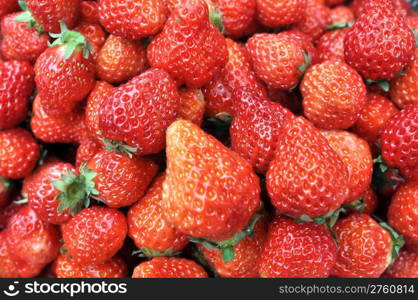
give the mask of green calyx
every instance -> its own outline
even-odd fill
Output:
[[[222,34],[225,34],[225,28],[222,22],[222,13],[219,7],[217,6],[213,6],[210,11],[209,18],[212,23],[217,27]]]
[[[383,173],[387,171],[389,167],[387,165],[383,159],[383,158],[380,154],[378,157],[373,160],[373,163],[378,166],[381,172]]]
[[[364,198],[361,198],[361,199],[354,201],[348,204],[343,206],[345,209],[350,210],[355,210],[361,213],[363,213],[365,209],[365,207]]]
[[[3,177],[0,177],[0,182],[3,186],[5,190],[8,190],[11,186],[12,182],[11,184],[11,181]]]
[[[354,23],[350,22],[333,22],[331,25],[326,27],[327,30],[330,31],[338,29],[349,28],[347,27],[352,27]]]
[[[297,67],[297,69],[302,73],[299,76],[299,80],[307,70],[311,64],[311,62],[312,58],[310,53],[305,52],[304,55],[304,57],[305,63]]]
[[[29,28],[35,28],[39,33],[40,36],[46,32],[43,29],[37,22],[34,18],[31,13],[27,8],[26,4],[24,0],[19,0],[18,3],[23,12],[16,17],[15,20],[18,22],[25,22],[27,23]]]
[[[369,85],[375,84],[379,85],[382,90],[386,92],[389,92],[390,88],[390,83],[388,81],[384,80],[378,80],[366,79],[366,83]]]
[[[146,257],[149,258],[153,257],[170,256],[176,256],[180,254],[179,252],[173,252],[173,250],[174,249],[170,248],[164,251],[159,251],[146,248],[141,248],[132,252],[132,255],[135,256],[142,258]]]
[[[56,40],[48,46],[52,47],[60,45],[65,45],[66,47],[64,58],[69,59],[75,51],[81,49],[83,52],[83,56],[86,60],[89,56],[89,54],[92,49],[92,47],[85,37],[80,33],[76,31],[72,31],[68,29],[64,21],[60,22],[61,29],[61,33],[57,34],[51,33],[50,36]]]
[[[376,216],[372,217],[378,222],[381,227],[388,231],[390,235],[392,240],[391,249],[391,260],[389,264],[389,266],[393,264],[393,263],[399,255],[400,253],[401,248],[404,246],[405,242],[404,243],[404,238],[400,235],[388,224]]]
[[[205,238],[197,238],[189,237],[190,241],[196,243],[200,243],[208,249],[213,250],[221,251],[223,262],[227,263],[233,260],[235,256],[234,246],[241,242],[247,236],[251,238],[254,236],[254,229],[255,225],[262,216],[258,214],[251,220],[250,224],[241,231],[234,235],[231,239],[224,241],[217,242],[204,239]]]
[[[418,33],[416,28],[413,28],[412,31],[413,32],[416,44],[417,49],[418,47]]]
[[[107,139],[103,137],[99,139],[105,146],[105,150],[111,152],[118,152],[122,153],[126,155],[130,158],[132,158],[134,153],[138,150],[138,148],[127,145],[120,141]],[[101,136],[103,136],[101,130],[96,133]]]

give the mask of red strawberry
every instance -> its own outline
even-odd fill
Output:
[[[13,189],[13,185],[12,185],[11,181],[8,180],[2,177],[0,177],[0,209],[8,204],[10,199],[11,193]]]
[[[35,212],[27,204],[17,211],[11,218],[5,231],[6,233],[6,239],[9,249],[14,249],[10,254],[15,260],[23,260],[30,264],[47,264],[53,261],[58,254],[61,245],[59,231],[56,226],[42,221]]]
[[[178,232],[176,228],[166,221],[162,205],[162,198],[164,175],[157,178],[143,198],[135,204],[129,209],[128,216],[129,236],[134,240],[135,244],[145,255],[150,256],[171,255],[182,250],[189,242],[188,237]]]
[[[406,18],[406,22],[408,26],[411,30],[418,30],[418,13],[417,15],[408,17]]]
[[[221,241],[229,239],[242,230],[248,224],[260,205],[260,191],[259,180],[253,171],[251,165],[236,153],[227,148],[213,137],[207,134],[191,122],[180,120],[173,123],[167,131],[167,146],[166,150],[167,160],[166,178],[163,187],[163,207],[167,221],[171,223],[181,232],[195,238],[203,238],[214,241]]]
[[[398,112],[396,106],[388,99],[384,97],[377,94],[368,93],[367,98],[367,102],[352,129],[354,132],[367,141],[372,144],[377,142],[381,135],[385,127],[386,122],[394,115]]]
[[[338,6],[330,10],[330,17],[332,21],[332,24],[336,25],[341,24],[347,24],[347,25],[351,24],[355,22],[355,18],[354,14],[351,9],[345,6]]]
[[[180,258],[160,257],[156,257],[149,261],[140,264],[134,269],[133,278],[207,278],[208,276],[204,269],[198,264],[191,260]]]
[[[405,251],[401,251],[400,256],[398,257],[390,268],[385,271],[384,277],[399,278],[418,278],[418,253],[408,251],[404,250]]]
[[[0,230],[5,229],[7,226],[11,217],[21,208],[21,205],[16,203],[12,201],[11,203],[6,206],[0,209]]]
[[[404,236],[408,248],[416,252],[418,251],[418,212],[416,208],[418,204],[418,181],[412,181],[405,184],[398,189],[392,199],[388,212],[388,218],[390,225],[402,235]]]
[[[1,22],[1,31],[3,36],[3,40],[1,50],[3,57],[8,60],[23,60],[31,62],[29,63],[34,63],[39,55],[47,48],[49,39],[47,34],[40,34],[36,28],[30,28],[28,23],[21,21],[21,18],[25,16],[25,11],[8,15],[3,18]]]
[[[156,153],[160,152],[164,148],[165,142],[165,132],[168,126],[176,119],[180,100],[175,84],[167,72],[159,69],[151,69],[146,72],[134,78],[127,83],[115,89],[107,95],[99,110],[99,125],[104,137],[123,142],[132,147],[137,148],[136,154],[142,155]]]
[[[101,49],[97,59],[96,73],[99,78],[111,83],[119,83],[128,80],[145,71],[147,65],[146,50],[140,41],[130,41],[118,36],[110,35]]]
[[[339,29],[328,32],[323,35],[319,40],[317,45],[317,49],[320,62],[324,62],[328,60],[332,60],[339,59],[343,61],[345,60],[344,51],[344,40],[349,28],[342,28],[344,29]]]
[[[336,235],[339,247],[337,255],[337,261],[331,272],[332,275],[339,277],[375,278],[380,277],[385,270],[391,263],[395,245],[390,233],[378,223],[370,216],[366,214],[352,214],[345,218],[337,221],[333,229]]]
[[[84,209],[67,223],[62,226],[62,233],[65,245],[69,254],[77,264],[84,265],[97,265],[105,262],[113,257],[123,245],[127,232],[127,225],[125,217],[121,212],[115,209],[96,206]]]
[[[91,47],[89,50],[90,51],[90,55],[95,59],[93,60],[97,60],[97,56],[99,55],[99,52],[106,41],[107,35],[107,34],[100,25],[96,23],[92,23],[82,22],[73,30],[82,34],[86,39],[89,43]]]
[[[302,113],[302,101],[301,97],[297,94],[296,93],[277,90],[273,89],[269,89],[268,94],[268,96],[270,100],[279,104],[288,109],[293,113],[299,115],[303,114]]]
[[[314,1],[308,0],[306,8],[304,17],[301,21],[294,25],[294,28],[299,30],[311,36],[314,41],[318,40],[322,34],[326,32],[327,26],[331,26],[332,22],[330,15],[330,9],[324,5]]]
[[[79,33],[74,31],[70,31],[63,25],[61,34],[53,37],[60,37],[47,50],[40,55],[35,64],[35,79],[39,96],[41,100],[44,111],[49,115],[53,117],[60,117],[66,115],[72,111],[78,103],[86,97],[94,86],[94,61],[88,50],[89,47],[86,38]]]
[[[129,0],[125,1],[111,0],[101,0],[99,3],[99,15],[100,23],[104,26],[106,30],[112,34],[123,37],[130,40],[139,40],[139,39],[157,34],[163,26],[166,20],[168,11],[162,0]]]
[[[306,60],[303,49],[300,44],[290,37],[278,34],[273,34],[264,33],[260,34],[256,34],[247,41],[247,48],[250,54],[254,69],[258,76],[271,88],[288,90],[296,86],[307,67],[308,62]]]
[[[327,5],[332,6],[343,4],[346,1],[344,0],[327,0],[325,1]]]
[[[99,23],[99,17],[98,8],[99,4],[95,1],[82,1],[80,5],[80,21],[82,22],[95,23]]]
[[[305,0],[289,0],[291,1],[283,0],[256,0],[257,4],[257,16],[259,21],[264,25],[270,27],[280,27],[290,25],[296,23],[300,21],[304,18],[307,1]]]
[[[303,105],[305,116],[317,126],[324,129],[345,129],[353,125],[356,121],[366,103],[366,88],[360,75],[353,69],[342,61],[336,60],[331,60],[312,66],[305,75],[301,84],[301,90],[303,97]]]
[[[355,0],[351,3],[350,7],[351,9],[354,13],[357,18],[361,16],[367,9],[368,8],[375,5],[382,5],[382,1],[380,0],[376,1],[376,0],[372,1],[368,0]],[[408,0],[390,0],[390,3],[393,5],[393,9],[397,11],[400,15],[406,16],[410,14],[411,13],[411,9],[407,1]]]
[[[77,149],[76,158],[76,167],[78,168],[85,162],[91,159],[94,155],[104,149],[104,145],[98,141],[94,138],[88,138],[82,141]]]
[[[180,118],[191,121],[197,125],[200,126],[203,120],[205,112],[205,100],[202,91],[199,89],[189,89],[185,88],[179,90],[180,102],[179,111],[178,113]]]
[[[25,0],[28,9],[31,13],[37,22],[46,32],[53,33],[60,33],[60,22],[63,21],[70,29],[75,26],[79,15],[80,7],[81,0],[73,0],[69,1],[65,0]]]
[[[322,133],[327,139],[330,145],[347,167],[348,173],[348,180],[349,194],[343,204],[348,204],[354,201],[359,200],[371,183],[373,170],[373,160],[370,148],[367,142],[353,134],[346,131],[323,131]]]
[[[0,130],[10,128],[15,126],[22,122],[26,118],[28,109],[28,100],[34,89],[34,71],[30,64],[26,62],[12,61],[7,62],[0,62]]]
[[[293,30],[288,30],[280,32],[279,35],[288,37],[292,39],[298,43],[306,53],[310,55],[311,65],[318,63],[318,52],[313,43],[313,41],[311,37],[305,33],[301,31],[296,29],[291,29]]]
[[[270,224],[267,237],[261,254],[259,266],[259,272],[261,277],[270,278],[309,277],[328,277],[331,269],[335,263],[337,248],[330,232],[327,230],[325,225],[320,225],[313,223],[303,223],[299,224],[287,217],[279,216]]]
[[[0,18],[4,18],[2,17],[19,9],[18,0],[0,0]]]
[[[348,172],[344,163],[330,146],[325,137],[309,122],[302,118],[295,118],[286,125],[278,139],[278,147],[276,151],[276,156],[271,163],[266,178],[268,191],[273,204],[279,211],[298,218],[306,216],[313,218],[319,217],[339,208],[348,196]]]
[[[228,59],[225,39],[219,31],[209,20],[209,13],[207,5],[204,1],[198,1],[188,0],[174,10],[166,23],[161,33],[154,37],[147,49],[147,53],[148,59],[152,67],[164,69],[177,81],[178,85],[185,84],[190,88],[199,88],[207,84],[225,65]]]
[[[378,202],[378,198],[374,190],[370,187],[366,189],[366,190],[363,194],[361,199],[359,200],[361,201],[360,205],[360,212],[371,215],[375,210],[377,208]],[[355,210],[351,210],[352,212]]]
[[[287,109],[283,108],[280,104],[272,102],[265,98],[256,95],[251,91],[243,90],[237,92],[236,96],[239,101],[235,106],[235,115],[230,130],[232,149],[249,161],[257,173],[264,173],[267,171],[269,164],[273,159],[279,144],[278,136],[285,125],[293,116]]]
[[[400,72],[413,60],[415,45],[414,35],[405,22],[405,18],[399,15],[394,9],[389,0],[379,0],[380,5],[372,5],[366,9],[346,35],[344,45],[346,62],[358,71],[361,75],[367,79],[376,81],[383,80],[389,80],[393,78]]]
[[[24,177],[31,173],[31,172],[35,166],[40,155],[40,147],[30,133],[24,129],[20,128],[11,129],[0,131],[0,176],[12,179],[19,179]]]
[[[52,269],[57,278],[125,278],[127,275],[127,268],[126,264],[120,257],[116,256],[112,258],[101,264],[95,265],[89,265],[85,266],[79,265],[71,258],[67,255],[63,254],[60,254],[53,264]]]

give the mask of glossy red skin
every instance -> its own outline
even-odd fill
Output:
[[[276,153],[279,141],[279,134],[288,121],[293,117],[292,113],[277,103],[271,101],[266,98],[260,97],[247,90],[242,90],[235,93],[239,101],[235,106],[235,116],[231,125],[230,131],[231,139],[231,148],[254,166],[255,172],[264,174],[267,170]]]
[[[85,124],[84,113],[78,108],[74,111],[64,116],[56,118],[50,116],[46,114],[41,103],[41,99],[38,94],[33,103],[33,116],[31,120],[31,128],[34,135],[39,139],[47,143],[79,143],[87,137],[87,130]]]
[[[197,2],[189,0],[182,5],[174,10],[164,26],[163,30],[157,35],[153,39],[147,49],[147,56],[151,66],[166,70],[176,81],[178,85],[186,84],[190,88],[200,88],[207,84],[224,67],[228,60],[228,54],[225,39],[219,31],[209,20],[209,12],[206,3],[202,1]]]
[[[61,227],[63,237],[68,253],[74,260],[77,264],[85,266],[90,265],[96,265],[101,264],[112,258],[121,248],[127,234],[127,225],[125,217],[120,211],[111,208],[94,206],[84,209],[67,223]]]
[[[371,215],[374,212],[378,205],[378,198],[374,190],[370,187],[365,191],[365,192],[362,197],[364,202],[364,209],[363,213]]]
[[[324,5],[317,3],[313,1],[308,1],[308,2],[305,12],[305,17],[299,22],[292,27],[299,30],[309,35],[315,41],[319,39],[326,31],[326,27],[332,24],[332,21],[330,15],[330,9]]]
[[[306,215],[312,218],[321,216],[332,210],[338,209],[348,196],[348,170],[343,162],[331,147],[325,137],[308,121],[300,117],[290,121],[279,136],[276,156],[270,164],[266,177],[267,187],[272,203],[279,211],[294,217],[299,217]]]
[[[144,262],[138,265],[134,270],[132,277],[135,278],[207,278],[208,276],[205,270],[199,265],[193,261],[188,259],[172,257],[156,257],[151,260]]]
[[[28,203],[42,221],[54,224],[62,224],[67,222],[72,217],[68,209],[63,211],[61,214],[57,212],[60,201],[56,199],[61,192],[53,185],[53,181],[58,180],[62,180],[62,175],[68,175],[70,171],[75,175],[77,171],[70,163],[64,163],[58,162],[56,163],[49,164],[45,167],[43,167],[35,174],[33,179],[27,189],[27,195]]]
[[[5,179],[6,178],[0,177],[0,209],[6,205],[7,205],[10,199],[12,188],[10,184],[12,184]],[[1,224],[0,226],[1,228]]]
[[[83,266],[79,265],[72,259],[68,255],[60,254],[53,264],[52,269],[57,278],[126,278],[127,274],[127,265],[120,257],[116,256],[99,265],[93,265]]]
[[[289,110],[293,113],[299,116],[302,112],[302,99],[295,93],[291,92],[287,92],[273,89],[269,89],[268,94],[269,99],[274,102],[275,102],[281,105],[285,108]]]
[[[347,131],[323,131],[322,133],[327,139],[330,145],[347,167],[348,173],[349,194],[343,204],[348,204],[354,201],[359,200],[370,185],[372,180],[373,166],[373,157],[369,146],[366,141]]]
[[[10,218],[6,231],[6,239],[9,249],[14,249],[10,254],[15,260],[23,260],[30,264],[47,264],[53,261],[57,256],[61,246],[59,230],[55,225],[43,222],[31,207],[27,205],[25,205]]]
[[[5,229],[10,219],[21,207],[22,206],[13,202],[9,202],[11,203],[6,206],[2,207],[0,210],[0,230]]]
[[[14,128],[0,131],[0,149],[3,149],[0,153],[0,176],[11,179],[20,179],[29,174],[34,169],[40,154],[40,146],[29,132],[22,128]]]
[[[2,55],[6,60],[14,60],[27,61],[31,63],[34,63],[39,55],[47,48],[49,39],[48,35],[44,34],[40,35],[38,31],[34,28],[29,28],[27,22],[19,22],[15,19],[22,14],[21,12],[8,15],[3,18],[1,22],[1,30],[3,37],[2,45],[1,49]]]
[[[339,29],[328,32],[323,35],[319,40],[317,45],[317,49],[320,62],[324,62],[328,60],[337,59],[344,61],[345,58],[344,53],[344,40],[349,28],[345,28],[343,29]]]
[[[48,169],[51,165],[62,162],[61,160],[54,156],[47,156],[46,158],[45,156],[43,163],[36,170],[25,177],[22,182],[21,196],[25,197],[26,199],[28,192],[28,191],[33,182],[36,178],[39,173],[40,175],[43,169]]]
[[[85,37],[92,47],[91,51],[90,49],[90,54],[94,59],[96,62],[99,52],[106,41],[107,35],[108,35],[101,26],[100,24],[96,23],[80,22],[79,24],[74,30],[80,33]]]
[[[34,72],[32,66],[26,62],[14,61],[4,62],[0,61],[0,130],[11,128],[22,122],[27,116],[29,98],[33,91],[35,86],[34,81]]]
[[[226,147],[214,138],[189,121],[179,120],[172,124],[167,131],[167,146],[166,150],[167,160],[166,178],[163,187],[163,207],[167,221],[171,223],[182,233],[198,238],[204,238],[215,241],[220,241],[228,239],[243,229],[248,223],[260,206],[260,192],[259,179],[253,171],[251,165],[236,153]]]
[[[289,218],[283,216],[279,216],[270,224],[267,237],[260,257],[259,272],[261,277],[270,278],[288,278],[292,277],[305,278],[321,278],[328,277],[336,259],[337,248],[331,234],[324,225],[318,225],[314,223],[303,223],[299,224]]]
[[[254,70],[260,79],[266,83],[268,87],[284,90],[288,90],[297,85],[302,74],[298,67],[304,64],[305,62],[303,49],[300,44],[290,37],[278,34],[261,33],[253,35],[248,41],[246,46],[251,58]]]
[[[102,150],[93,156],[87,163],[86,168],[91,170],[97,174],[93,179],[95,185],[95,189],[99,192],[97,196],[108,206],[114,208],[118,208],[131,205],[140,199],[145,193],[147,188],[152,181],[158,170],[157,165],[150,160],[138,157],[131,158],[126,155],[121,153]]]
[[[179,112],[178,114],[180,118],[188,120],[194,123],[199,126],[201,125],[204,117],[205,111],[205,105],[206,105],[204,96],[201,89],[189,89],[185,88],[179,90],[180,101]]]
[[[126,84],[120,86],[109,93],[100,108],[99,113],[99,126],[105,138],[121,141],[130,146],[138,148],[135,154],[142,155],[157,153],[164,149],[165,143],[165,132],[169,125],[176,119],[180,100],[175,83],[168,73],[160,69],[149,69],[148,71],[134,78]]]
[[[398,188],[391,201],[388,212],[388,220],[390,225],[400,234],[404,236],[407,247],[413,251],[418,252],[418,213],[416,208],[418,204],[418,182],[410,181]]]
[[[227,278],[259,278],[258,268],[258,264],[263,244],[267,234],[266,225],[266,221],[262,219],[257,222],[254,228],[254,235],[251,237],[247,235],[244,239],[234,246],[234,251],[235,255],[233,260],[229,262],[224,262],[222,258],[222,253],[218,250],[212,250],[207,248],[202,245],[198,246],[203,255],[205,260],[216,272],[220,277]]]
[[[94,87],[94,61],[91,55],[87,59],[83,57],[83,51],[77,48],[70,58],[66,59],[63,57],[67,47],[66,45],[60,45],[48,49],[40,55],[35,65],[35,79],[39,96],[41,100],[44,111],[49,115],[53,117],[61,117],[73,111],[76,105],[85,98]]]
[[[418,29],[418,13],[416,12],[415,11],[416,15],[413,15],[406,18],[406,22],[410,29],[412,30],[415,29],[413,28]]]
[[[265,26],[274,28],[277,27],[281,27],[289,25],[296,23],[300,21],[304,18],[305,11],[307,4],[307,0],[256,0],[257,4],[257,17],[260,22]]]
[[[64,0],[26,0],[25,2],[29,11],[35,19],[44,30],[49,33],[60,33],[60,21],[63,20],[69,29],[74,28],[78,19],[80,8],[81,0],[70,0],[72,1]]]
[[[129,235],[133,240],[135,244],[138,248],[152,251],[161,252],[171,251],[175,253],[180,251],[187,245],[189,241],[188,237],[182,234],[172,225],[165,220],[162,204],[162,193],[163,189],[164,175],[160,175],[155,181],[144,196],[135,204],[129,209],[127,220],[129,229]]]
[[[82,1],[80,5],[80,21],[83,22],[95,23],[99,23],[98,4],[96,1]]]
[[[356,121],[366,103],[366,87],[360,75],[352,68],[343,62],[338,60],[330,60],[313,66],[307,71],[302,81],[300,88],[303,98],[303,106],[305,116],[318,127],[322,129],[346,129],[352,126]]]
[[[330,10],[330,16],[333,24],[334,23],[354,23],[355,21],[355,17],[351,9],[345,6],[338,6]]]
[[[347,33],[344,44],[346,62],[358,71],[364,78],[375,80],[389,80],[393,78],[407,66],[413,60],[415,48],[415,42],[413,33],[407,26],[404,18],[394,11],[391,3],[379,6],[372,6],[366,10],[357,20],[353,27]]]
[[[89,160],[97,153],[104,149],[104,145],[96,139],[91,137],[82,141],[77,149],[76,158],[76,167],[78,168],[85,162]]]
[[[99,18],[101,23],[109,33],[123,37],[132,40],[138,40],[144,37],[155,35],[161,30],[167,17],[168,11],[162,0],[130,0],[126,1],[110,0],[101,0],[99,3]]]
[[[388,266],[391,260],[392,254],[391,244],[392,240],[389,232],[382,228],[373,218],[366,214],[352,214],[345,218],[338,220],[333,229],[336,235],[339,247],[337,255],[337,260],[331,272],[332,275],[337,277],[358,278],[376,278],[380,277]]]
[[[286,36],[296,41],[303,49],[306,53],[310,54],[311,58],[311,65],[318,63],[318,52],[316,48],[313,43],[313,41],[311,37],[305,33],[299,30],[295,29],[293,29],[289,30],[283,31],[278,34],[281,36]]]
[[[385,127],[386,122],[393,116],[399,112],[395,105],[387,98],[377,94],[372,93],[368,93],[367,98],[367,102],[363,109],[359,117],[356,122],[352,128],[353,132],[354,132],[367,141],[372,144],[376,143],[379,139]]]
[[[400,169],[402,175],[407,177],[407,179],[418,179],[418,117],[418,105],[413,105],[404,109],[390,118],[387,122],[381,137],[382,155],[386,163],[390,166]]]
[[[8,14],[19,10],[18,0],[0,0],[0,18],[4,18],[2,17]]]
[[[325,1],[329,6],[333,6],[342,4],[346,1],[344,0],[327,0]]]
[[[110,35],[99,52],[97,59],[96,69],[96,73],[99,78],[110,83],[120,83],[131,79],[146,70],[147,66],[146,50],[140,41],[131,41],[118,36]]]
[[[383,277],[398,278],[418,278],[418,253],[413,252],[405,250],[400,253],[400,255],[385,273]]]
[[[356,17],[357,18],[366,11],[367,8],[375,4],[378,5],[382,5],[386,0],[371,1],[367,0],[354,0],[350,5],[351,10],[353,11]],[[410,15],[411,13],[411,9],[407,1],[408,0],[390,0],[391,4],[393,5],[397,12],[404,16]]]

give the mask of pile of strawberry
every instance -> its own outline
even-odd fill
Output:
[[[418,15],[406,0],[85,0],[0,0],[0,277],[206,277],[418,277],[418,53],[416,35]]]

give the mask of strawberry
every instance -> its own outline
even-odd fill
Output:
[[[172,224],[181,232],[195,238],[203,238],[213,241],[223,241],[229,239],[242,230],[248,224],[260,205],[260,191],[259,180],[253,171],[251,165],[236,153],[227,148],[213,137],[207,134],[191,122],[180,120],[173,123],[167,130],[167,146],[166,150],[167,160],[166,177],[163,186],[163,209],[168,222]]]
[[[400,255],[390,267],[385,271],[384,277],[397,278],[418,278],[418,253],[408,251],[404,250],[405,251],[401,251]]]
[[[80,6],[81,0],[74,0],[70,1],[64,0],[25,0],[27,8],[33,16],[37,22],[46,32],[55,34],[60,32],[60,22],[64,22],[70,29],[74,28],[78,19],[79,14],[80,10]]]
[[[144,262],[138,265],[134,270],[132,278],[207,278],[208,276],[205,270],[198,264],[191,260],[180,258],[160,257],[156,257],[149,261]]]
[[[8,224],[10,219],[21,207],[21,205],[16,203],[12,201],[8,205],[1,208],[0,211],[0,230],[2,230],[6,228]]]
[[[0,154],[0,176],[12,179],[20,179],[31,173],[35,166],[40,155],[40,146],[29,132],[21,128],[15,128],[11,129],[0,131]]]
[[[310,55],[311,65],[318,63],[318,52],[315,46],[314,46],[312,38],[308,35],[299,30],[295,29],[291,29],[293,30],[288,30],[280,32],[279,35],[288,37],[292,39],[299,44],[306,53]]]
[[[82,265],[96,265],[101,264],[112,258],[122,246],[127,233],[127,225],[125,217],[120,211],[111,208],[97,207],[93,207],[85,208],[68,222],[61,227],[65,245],[69,255],[74,259],[75,263]]]
[[[105,138],[121,141],[132,147],[136,147],[136,154],[141,155],[156,153],[160,152],[165,146],[165,132],[169,125],[175,120],[177,116],[180,99],[174,82],[167,72],[159,69],[151,69],[134,78],[127,83],[115,89],[105,97],[104,101],[99,109],[99,127]]]
[[[262,34],[256,34],[249,39],[247,43],[247,48],[249,52],[255,72],[270,88],[288,90],[296,86],[307,67],[308,62],[303,49],[300,44],[293,39],[289,37],[277,34],[260,33]]]
[[[26,261],[30,264],[47,264],[53,261],[58,254],[60,246],[60,237],[58,228],[54,225],[42,221],[31,207],[27,205],[25,205],[16,212],[11,218],[5,231],[6,233],[6,239],[9,249],[14,249],[10,254],[14,259]]]
[[[280,211],[296,218],[314,218],[319,217],[339,208],[348,196],[348,172],[344,163],[334,151],[324,136],[309,122],[300,117],[292,120],[286,125],[278,139],[278,146],[275,157],[271,163],[266,176],[267,188],[273,205]]]
[[[216,74],[220,72],[227,62],[228,56],[225,39],[219,31],[209,20],[209,12],[208,7],[204,1],[198,1],[188,0],[174,10],[164,26],[163,31],[153,38],[147,50],[148,59],[152,67],[164,69],[175,79],[178,85],[186,84],[190,88],[200,88],[207,84]]]
[[[322,34],[326,32],[326,28],[332,24],[332,21],[330,15],[330,9],[324,5],[311,0],[308,0],[306,8],[304,18],[300,22],[296,23],[293,27],[309,35],[315,41],[319,39],[322,35]]]
[[[11,181],[8,180],[2,177],[0,177],[0,209],[8,204],[10,199],[11,193],[13,189],[13,185],[12,185]]]
[[[366,88],[360,75],[352,68],[343,62],[338,60],[331,60],[312,66],[306,73],[301,84],[301,92],[303,96],[303,105],[305,116],[317,126],[324,129],[345,129],[353,125],[358,118],[362,110],[366,103]]]
[[[8,60],[22,60],[34,63],[40,54],[47,48],[49,39],[46,34],[41,34],[34,28],[30,28],[26,22],[22,22],[21,18],[25,16],[25,11],[8,15],[3,18],[1,22],[1,31],[3,36],[3,40],[1,50],[3,57]]]
[[[259,270],[260,276],[265,278],[312,277],[320,278],[323,277],[328,277],[336,259],[337,248],[330,232],[327,230],[325,225],[320,225],[313,223],[297,223],[291,219],[283,216],[280,216],[275,218],[269,227],[268,234],[261,253],[259,265]]]
[[[285,26],[290,25],[296,23],[300,21],[304,18],[307,0],[291,0],[289,1],[285,0],[256,0],[257,4],[257,16],[259,21],[264,25],[272,28]]]
[[[414,56],[415,42],[413,33],[406,24],[405,19],[395,11],[389,0],[379,0],[380,5],[370,5],[361,15],[353,26],[346,35],[344,43],[346,62],[358,71],[366,79],[375,81],[392,79],[408,65],[412,61]]]
[[[346,1],[344,0],[327,0],[325,1],[327,5],[332,6],[340,5],[344,3]]]
[[[398,168],[404,177],[412,179],[418,179],[418,109],[418,105],[412,105],[404,109],[390,118],[386,124],[383,132],[381,138],[382,155],[385,162],[390,166]]]
[[[254,168],[257,173],[264,173],[267,171],[269,164],[275,156],[279,141],[278,137],[281,131],[288,121],[292,118],[292,114],[286,109],[279,104],[270,101],[266,98],[259,97],[250,91],[244,90],[237,92],[236,96],[239,101],[235,106],[235,115],[230,130],[232,149],[248,161]]]
[[[146,50],[140,41],[131,41],[118,36],[110,35],[104,44],[99,53],[97,60],[96,72],[98,77],[102,80],[104,80],[110,83],[119,83],[128,80],[145,71],[147,65]]]
[[[201,89],[190,89],[184,88],[179,90],[180,102],[179,110],[178,114],[180,118],[191,121],[197,125],[200,126],[203,120],[205,112],[205,101],[204,96]]]
[[[353,134],[346,131],[323,131],[322,133],[326,138],[333,149],[340,157],[341,161],[345,162],[348,172],[348,180],[349,194],[343,204],[348,204],[354,201],[359,200],[371,183],[373,170],[373,160],[370,148],[367,142]]]
[[[89,48],[86,38],[78,32],[68,30],[62,22],[62,30],[61,34],[53,36],[59,38],[47,50],[40,55],[35,65],[35,80],[44,111],[49,115],[53,117],[61,117],[71,112],[79,102],[87,96],[94,86],[94,61],[88,50]]]
[[[0,20],[4,16],[10,13],[12,13],[18,10],[19,9],[18,0],[0,0]]]
[[[370,187],[366,189],[366,190],[363,194],[361,200],[362,204],[362,208],[360,211],[363,213],[371,215],[375,210],[377,208],[378,202],[378,198],[374,190]]]
[[[123,37],[130,40],[139,40],[139,39],[157,34],[162,29],[167,17],[168,11],[162,0],[129,0],[125,1],[109,0],[101,0],[99,3],[99,16],[100,22],[105,28],[111,34]]]
[[[377,4],[378,5],[382,5],[381,2],[379,3],[382,0],[377,1],[361,0],[355,0],[351,3],[350,7],[351,9],[354,13],[356,17],[357,18],[361,16],[369,7]],[[408,0],[390,0],[390,2],[393,6],[393,9],[397,11],[400,15],[405,16],[410,15],[411,11],[411,9],[407,1]]]
[[[416,209],[418,202],[418,182],[411,181],[399,187],[391,201],[388,212],[388,218],[390,225],[394,227],[400,234],[404,236],[408,248],[416,252],[418,251],[418,212]]]
[[[60,254],[53,264],[52,269],[57,278],[123,278],[127,276],[127,268],[126,264],[120,257],[116,256],[112,258],[101,264],[95,265],[89,265],[85,266],[79,265],[71,258],[67,255],[63,254]]]
[[[415,49],[415,54],[414,61],[405,72],[402,76],[396,78],[391,81],[390,90],[390,98],[398,107],[402,109],[409,105],[418,105],[418,88],[416,83],[418,80],[418,49]]]
[[[0,130],[11,128],[19,124],[26,118],[28,109],[28,100],[33,91],[35,85],[34,82],[34,71],[30,64],[26,62],[14,61],[10,61],[8,62],[0,62]]]
[[[317,49],[320,62],[324,62],[328,60],[334,60],[338,59],[344,61],[345,58],[344,53],[344,40],[349,28],[342,28],[344,29],[339,29],[331,31],[326,33],[318,40]]]
[[[80,5],[80,22],[97,23],[99,23],[99,11],[98,13],[99,4],[95,1],[89,1],[85,0],[87,1],[82,1]]]
[[[386,122],[394,115],[399,112],[394,104],[388,99],[384,97],[377,94],[368,93],[367,97],[367,101],[359,117],[356,122],[352,128],[353,132],[354,132],[367,141],[372,144],[378,141],[385,127]]]
[[[408,17],[406,18],[406,22],[408,26],[411,30],[418,30],[418,13],[417,15]]]
[[[164,216],[164,212],[162,206],[162,198],[164,175],[160,175],[155,181],[142,199],[132,206],[129,210],[127,219],[129,228],[129,235],[133,240],[138,248],[147,256],[171,255],[180,251],[187,245],[189,241],[187,237],[179,232],[174,226],[167,222]]]
[[[95,139],[93,138],[87,138],[82,141],[77,149],[76,158],[76,167],[78,168],[85,162],[91,159],[94,155],[104,149],[104,145]]]
[[[338,6],[336,7],[331,9],[330,12],[330,19],[331,17],[332,24],[337,25],[345,25],[343,24],[349,25],[353,24],[355,22],[355,18],[354,14],[351,9],[345,6]]]
[[[399,250],[398,241],[393,241],[390,232],[367,214],[352,214],[345,218],[338,220],[333,229],[339,246],[336,263],[332,269],[331,274],[338,277],[376,278],[380,277],[385,270],[390,264],[393,258],[394,253]]]
[[[297,93],[289,92],[273,89],[269,89],[268,92],[268,96],[270,100],[277,103],[281,105],[285,108],[290,110],[293,113],[298,115],[302,114],[302,100]]]
[[[96,23],[92,23],[82,22],[73,30],[78,32],[84,36],[90,45],[91,47],[89,50],[91,55],[96,62],[99,52],[106,41],[107,35],[107,34],[100,25]]]

